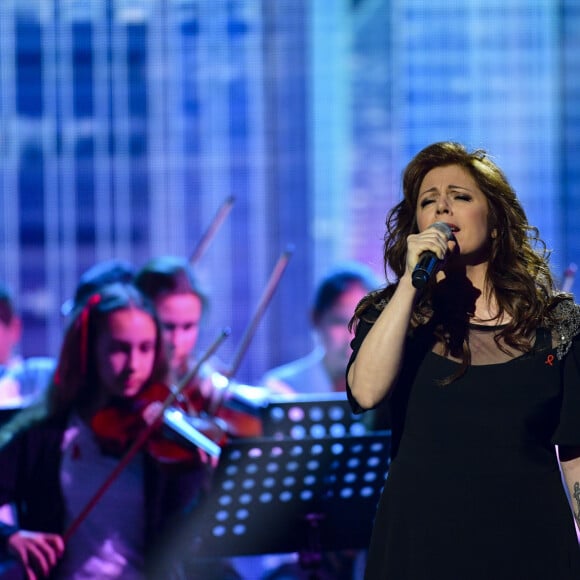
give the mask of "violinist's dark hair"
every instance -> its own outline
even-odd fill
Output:
[[[498,318],[505,314],[511,320],[500,335],[508,345],[526,350],[530,347],[526,338],[543,321],[555,300],[560,300],[554,294],[554,281],[548,264],[549,253],[536,228],[530,225],[515,192],[502,171],[481,148],[470,152],[461,144],[454,142],[439,142],[427,146],[414,157],[404,170],[402,179],[403,199],[387,213],[383,256],[386,279],[391,271],[397,278],[382,291],[368,296],[358,305],[350,324],[351,329],[369,305],[391,297],[406,268],[407,236],[418,232],[416,217],[417,201],[421,184],[427,173],[437,167],[458,165],[470,174],[486,198],[489,208],[490,253],[486,284],[493,292],[499,307]],[[429,284],[418,298],[410,324],[415,327],[431,319],[433,312],[433,286]],[[468,360],[468,344],[464,348],[464,363]]]
[[[140,290],[153,301],[162,296],[174,294],[185,294],[192,293],[200,299],[202,304],[202,310],[206,310],[208,303],[208,299],[192,267],[186,259],[174,256],[162,256],[151,259],[136,273],[135,284]]]
[[[136,308],[150,315],[156,326],[155,356],[152,373],[145,388],[150,384],[166,380],[168,368],[160,325],[152,303],[137,287],[131,284],[117,282],[103,286],[88,299],[83,309],[79,311],[69,325],[64,337],[53,382],[49,388],[49,411],[55,415],[68,412],[71,408],[82,409],[92,401],[97,387],[96,347],[97,337],[106,330],[106,324],[110,314],[117,311],[132,308]]]
[[[114,259],[104,260],[93,265],[82,274],[77,284],[73,298],[68,300],[62,305],[61,310],[62,314],[73,319],[84,306],[89,298],[99,290],[103,286],[117,282],[124,283],[132,283],[135,275],[135,268],[131,263],[125,260],[113,258]]]

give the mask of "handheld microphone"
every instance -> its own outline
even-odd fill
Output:
[[[440,260],[437,255],[430,251],[425,251],[420,255],[419,260],[413,271],[412,278],[412,285],[418,289],[423,289],[432,275],[438,268],[441,264],[443,260]],[[435,222],[430,227],[434,228],[446,235],[448,241],[453,238],[453,233],[449,225],[443,222]]]

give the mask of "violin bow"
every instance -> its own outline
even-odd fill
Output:
[[[235,196],[229,196],[218,210],[208,228],[196,246],[189,259],[189,264],[192,266],[198,262],[201,257],[205,252],[207,248],[231,210],[235,200]]]
[[[194,377],[198,374],[201,367],[216,351],[226,337],[231,333],[227,328],[223,330],[199,360],[186,374],[170,393],[155,414],[153,418],[140,433],[128,450],[91,499],[76,517],[63,534],[65,545],[121,472],[126,468],[129,463],[142,448],[159,424],[165,412],[175,401],[181,392]]]
[[[243,357],[257,329],[259,323],[266,309],[269,304],[293,253],[293,246],[288,246],[280,256],[272,272],[253,316],[246,330],[228,371],[224,375],[230,379],[237,373]]]

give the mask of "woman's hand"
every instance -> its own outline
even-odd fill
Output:
[[[24,566],[27,580],[36,580],[47,577],[58,561],[61,557],[64,551],[64,542],[61,536],[56,534],[21,530],[9,536],[8,543],[8,548],[11,554],[17,557]]]
[[[450,248],[449,244],[455,241],[450,242],[446,234],[436,227],[429,227],[419,233],[409,235],[407,238],[406,274],[412,275],[415,267],[419,261],[420,256],[427,251],[433,252],[442,261]]]

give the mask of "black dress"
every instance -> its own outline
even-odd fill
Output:
[[[459,365],[411,341],[407,345],[403,371],[390,399],[393,428],[393,457],[377,512],[367,561],[366,580],[580,580],[580,551],[572,514],[559,469],[554,444],[580,445],[580,345],[576,339],[564,359],[559,361],[548,331],[538,331],[534,351],[502,363],[470,366],[462,377],[445,387],[435,381],[453,375]],[[360,323],[353,341],[353,359],[371,324]],[[348,390],[351,403],[357,411],[357,404]]]

